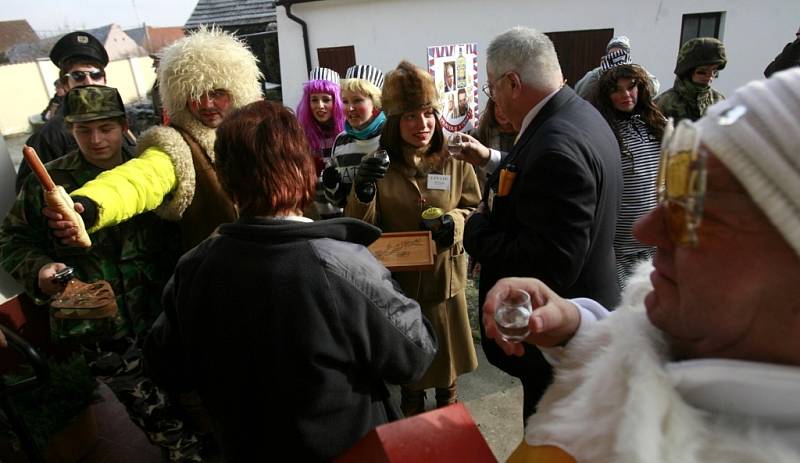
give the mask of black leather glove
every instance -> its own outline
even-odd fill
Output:
[[[325,168],[322,172],[322,182],[325,188],[329,190],[336,190],[341,182],[341,175],[338,170],[335,166],[330,166]]]
[[[87,229],[93,226],[97,221],[99,212],[97,203],[91,199],[87,197],[81,196],[76,196],[72,198],[74,203],[79,203],[84,207],[84,212],[80,213],[81,218],[84,222],[84,225]]]
[[[361,202],[367,203],[372,201],[375,195],[376,189],[376,181],[384,177],[389,167],[389,161],[378,158],[370,158],[361,159],[362,160],[356,172],[354,182],[355,194]]]
[[[452,216],[446,214],[441,217],[441,224],[433,231],[427,222],[422,222],[423,229],[431,230],[433,239],[439,248],[446,248],[450,247],[454,244],[455,224]]]

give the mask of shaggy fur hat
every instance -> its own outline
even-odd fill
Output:
[[[225,90],[230,94],[232,108],[238,108],[262,98],[259,80],[262,76],[257,64],[258,60],[241,40],[219,29],[201,28],[190,35],[173,43],[163,51],[158,73],[162,102],[170,118],[176,121],[191,115],[187,108],[187,100],[200,98],[212,90],[219,89]]]
[[[398,115],[407,112],[427,108],[432,108],[439,111],[439,96],[433,78],[430,74],[407,61],[401,61],[396,69],[388,73],[385,79],[382,95],[383,109],[387,116]]]

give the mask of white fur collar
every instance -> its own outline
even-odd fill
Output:
[[[216,140],[216,129],[207,127],[200,122],[186,109],[178,112],[171,118],[171,123],[184,129],[190,133],[198,142],[208,155],[213,162],[215,159],[214,145]]]
[[[560,447],[581,462],[678,462],[683,463],[717,461],[734,462],[800,462],[800,450],[790,448],[797,441],[787,440],[787,434],[778,432],[755,417],[719,413],[712,409],[699,409],[689,403],[673,385],[676,377],[668,369],[668,347],[664,336],[650,324],[643,310],[643,298],[647,284],[642,277],[649,270],[645,267],[640,269],[638,284],[629,283],[621,308],[570,342],[558,367],[555,381],[539,403],[539,411],[528,420],[525,440],[530,445],[554,445]],[[798,391],[796,379],[789,384],[781,383],[782,387]],[[725,372],[735,377],[739,374],[737,370]],[[796,400],[796,392],[784,400]]]
[[[771,423],[794,436],[795,448],[800,449],[800,367],[737,360],[719,359],[697,359],[685,361],[668,363],[665,367],[673,384],[687,403],[698,408],[716,413],[723,413],[748,417]]]
[[[137,149],[140,153],[151,147],[156,147],[162,150],[171,158],[175,171],[177,186],[155,211],[158,215],[166,219],[175,221],[180,220],[183,214],[192,202],[195,191],[195,171],[191,151],[189,146],[178,131],[171,127],[156,126],[148,130],[141,135],[137,144]],[[215,130],[207,127],[200,123],[186,111],[177,113],[177,119],[172,119],[175,123],[190,133],[206,151],[211,159],[215,160],[215,154],[213,150],[216,134]]]

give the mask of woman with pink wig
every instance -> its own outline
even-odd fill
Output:
[[[330,157],[330,152],[336,137],[344,128],[344,113],[340,95],[339,74],[329,68],[315,68],[310,72],[309,81],[304,84],[303,97],[297,108],[297,117],[306,134],[307,140],[312,152],[322,160]],[[316,161],[318,169],[325,162]]]
[[[338,73],[328,68],[314,68],[309,75],[309,80],[304,85],[303,96],[297,108],[297,118],[304,131],[312,154],[318,178],[330,158],[332,149],[338,134],[344,130],[344,111],[340,94],[339,77]],[[307,215],[314,219],[332,218],[341,216],[341,210],[331,205],[324,196],[324,190],[320,177],[317,183],[317,194],[314,203],[314,209],[306,211]]]

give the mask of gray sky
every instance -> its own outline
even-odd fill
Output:
[[[198,0],[1,0],[0,20],[26,19],[33,29],[41,36],[47,36],[79,29],[89,29],[115,23],[126,29],[138,27],[144,22],[151,26],[182,26],[188,20]]]

